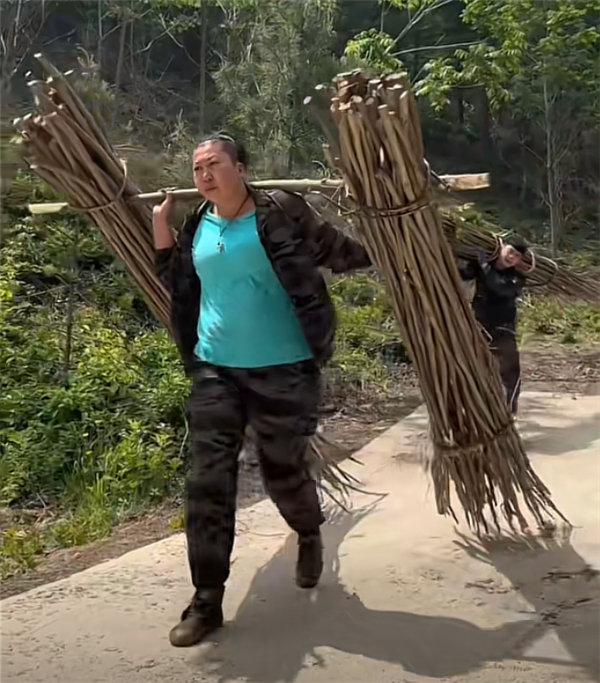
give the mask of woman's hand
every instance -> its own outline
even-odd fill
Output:
[[[171,228],[172,222],[174,217],[175,203],[175,197],[172,192],[167,191],[166,197],[162,203],[153,207],[153,228],[155,248],[159,250],[172,248],[175,244],[175,240]]]
[[[175,197],[173,193],[167,190],[166,197],[162,203],[153,207],[153,222],[160,222],[162,225],[170,227],[173,220],[175,207]]]

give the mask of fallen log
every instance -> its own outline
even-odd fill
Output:
[[[521,506],[521,499],[540,528],[547,524],[549,515],[564,518],[554,503],[548,489],[534,471],[509,412],[496,365],[464,295],[455,260],[443,232],[440,213],[431,199],[429,170],[425,164],[421,129],[416,105],[406,78],[401,75],[372,80],[359,72],[338,77],[331,86],[329,106],[339,136],[335,159],[325,146],[330,165],[342,173],[355,207],[360,234],[372,260],[384,277],[404,341],[418,373],[422,394],[427,404],[433,453],[430,468],[433,479],[438,512],[458,520],[452,500],[451,483],[469,525],[479,534],[500,527],[500,516],[504,516],[512,528],[516,522],[523,531],[529,526]]]

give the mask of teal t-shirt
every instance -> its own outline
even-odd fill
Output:
[[[255,211],[231,221],[217,216],[209,210],[202,217],[193,242],[193,262],[201,284],[201,297],[198,330],[199,341],[195,349],[196,356],[200,359],[220,366],[242,368],[254,368],[298,362],[313,358],[289,297],[277,278],[258,236]]]

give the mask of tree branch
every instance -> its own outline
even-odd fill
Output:
[[[410,54],[416,52],[447,49],[452,48],[468,47],[470,46],[483,44],[483,41],[472,41],[474,42],[438,45],[434,45],[419,47],[411,48],[393,53],[391,56],[395,57],[399,57],[406,54]]]
[[[391,55],[391,51],[408,33],[411,30],[424,18],[431,12],[455,1],[456,0],[437,0],[428,7],[422,7],[415,13],[414,17],[410,18],[407,24],[389,46],[386,52]]]

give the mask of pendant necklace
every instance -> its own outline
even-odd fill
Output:
[[[217,249],[220,254],[225,253],[225,245],[223,241],[223,236],[225,232],[233,222],[238,216],[247,201],[249,197],[249,194],[246,194],[241,204],[236,212],[220,230],[219,233],[219,240],[217,244]]]

